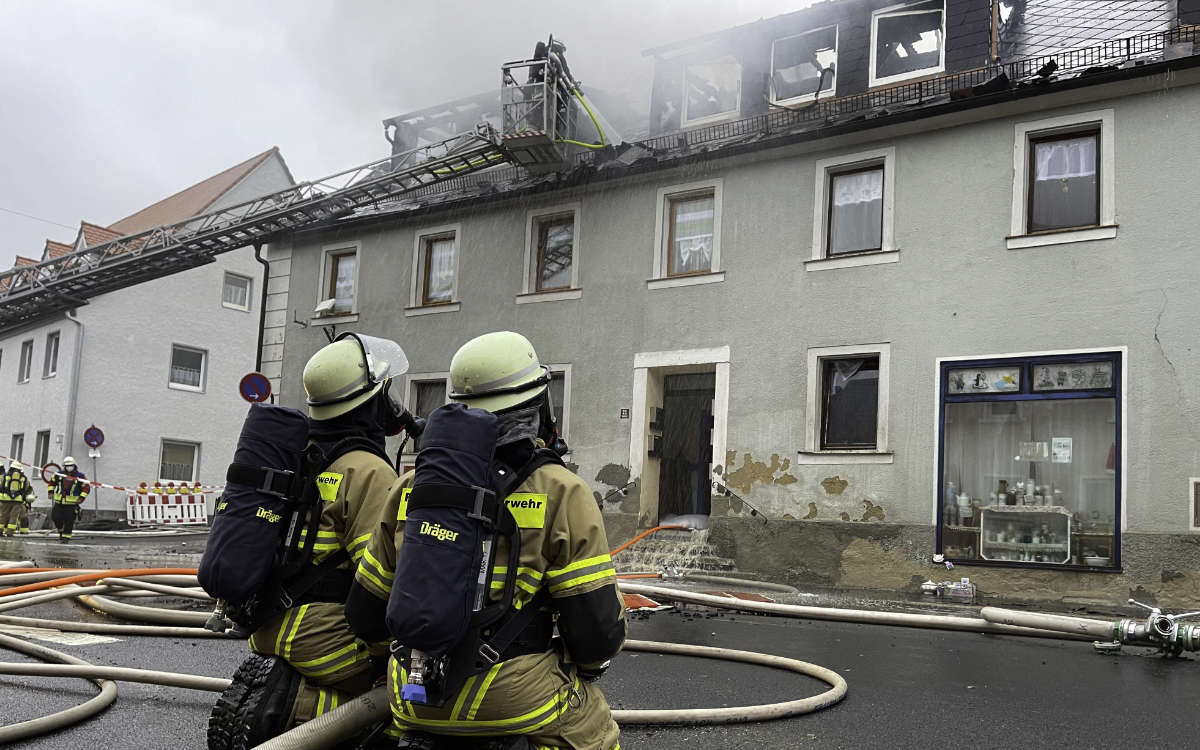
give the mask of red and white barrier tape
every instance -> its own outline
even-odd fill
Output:
[[[104,488],[125,492],[139,492],[143,494],[149,493],[174,495],[213,492],[223,490],[224,485],[209,485],[183,484],[171,486],[167,485],[148,485],[144,483],[128,487],[104,483],[92,480],[85,480],[91,487]],[[51,466],[59,468],[58,464],[51,462],[42,467],[39,473],[45,482],[47,476],[55,476],[70,477],[71,475],[65,474],[60,471],[52,471],[47,474],[46,469]],[[27,463],[23,461],[0,455],[0,461],[14,461],[28,468],[34,468],[33,464]],[[180,491],[186,487],[186,492]]]

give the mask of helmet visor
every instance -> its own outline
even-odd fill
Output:
[[[409,365],[407,357],[398,343],[389,339],[354,333],[345,333],[337,338],[353,337],[359,344],[363,352],[368,372],[368,386],[373,387],[390,377],[395,377],[407,372]]]

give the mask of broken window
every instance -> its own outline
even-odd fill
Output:
[[[423,244],[423,270],[421,304],[427,306],[432,305],[447,304],[453,301],[455,266],[455,236],[452,234],[425,238]]]
[[[668,218],[669,228],[667,277],[711,272],[712,266],[715,214],[715,195],[713,191],[669,198],[669,211]]]
[[[831,94],[835,91],[838,29],[834,26],[775,40],[772,49],[772,75],[771,80],[772,100],[776,102],[813,98],[820,92],[827,92]]]
[[[877,11],[873,16],[871,86],[944,70],[943,21],[942,2],[930,3],[926,2],[888,11]]]
[[[884,171],[884,165],[879,164],[852,171],[830,173],[829,178],[829,208],[828,257],[842,254],[877,251],[882,250]]]
[[[550,382],[548,388],[552,406],[552,412],[558,428],[559,435],[565,440],[567,436],[567,430],[566,415],[569,408],[567,401],[567,371],[562,369],[552,369]]]
[[[827,358],[821,360],[821,425],[820,448],[824,450],[851,450],[874,449],[877,445],[879,382],[879,356]]]
[[[727,55],[713,61],[685,66],[684,79],[684,102],[683,123],[687,125],[737,112],[739,108],[741,66],[733,56]]]
[[[564,214],[537,220],[537,250],[535,274],[535,290],[539,292],[569,289],[572,285],[572,267],[574,248],[575,223],[574,214]]]
[[[1076,133],[1036,139],[1030,141],[1028,232],[1095,226],[1099,224],[1100,209],[1098,184],[1099,172],[1097,157],[1099,149],[1099,131],[1087,133]]]

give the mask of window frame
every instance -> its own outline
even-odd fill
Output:
[[[56,330],[47,333],[43,360],[43,379],[54,378],[57,374],[57,366],[59,357],[61,340],[61,330]]]
[[[34,339],[31,338],[21,342],[21,345],[18,357],[18,363],[17,384],[29,383],[31,379],[32,369]]]
[[[1055,232],[1064,232],[1094,229],[1100,226],[1101,214],[1101,188],[1103,176],[1103,170],[1100,157],[1102,137],[1101,129],[1098,124],[1095,128],[1078,131],[1056,131],[1052,133],[1029,137],[1026,170],[1026,198],[1025,235],[1038,235]],[[1037,147],[1041,144],[1082,138],[1091,137],[1095,139],[1096,164],[1096,188],[1095,205],[1096,223],[1038,230],[1034,230],[1029,227],[1035,209],[1035,174],[1034,163],[1037,153]]]
[[[1129,501],[1127,482],[1127,428],[1129,353],[1127,346],[1006,353],[964,356],[938,357],[935,361],[934,480],[932,504],[936,551],[943,553],[943,489],[945,485],[945,444],[946,404],[960,403],[1025,402],[1102,398],[1112,398],[1114,402],[1114,446],[1116,451],[1113,482],[1114,489],[1113,552],[1109,567],[1019,561],[954,558],[955,564],[1046,570],[1112,573],[1122,571],[1122,535],[1126,532]],[[1055,362],[1113,362],[1112,383],[1108,388],[1078,388],[1059,390],[1038,390],[1033,385],[1032,371],[1040,365]],[[1014,391],[953,395],[949,394],[948,381],[950,371],[965,368],[1020,368],[1022,385]]]
[[[1189,521],[1188,532],[1195,534],[1200,533],[1200,515],[1196,514],[1197,498],[1197,492],[1200,492],[1200,477],[1189,477],[1188,482],[1188,492],[1187,499],[1189,511]]]
[[[23,455],[25,432],[21,433],[11,433],[10,448],[10,454],[9,458],[23,463]]]
[[[196,441],[164,437],[160,439],[159,465],[157,481],[162,483],[173,482],[179,483],[185,481],[189,484],[193,484],[198,481],[201,451],[202,444]],[[168,479],[162,476],[163,461],[165,448],[168,443],[175,445],[189,446],[193,448],[193,453],[191,478],[187,480],[173,479]]]
[[[580,221],[581,205],[578,201],[528,211],[526,215],[526,229],[523,277],[521,291],[516,300],[518,304],[569,299],[579,299],[581,295],[579,276]],[[573,219],[573,240],[571,262],[571,281],[568,287],[549,289],[538,289],[541,248],[540,243],[541,223],[558,218],[565,218],[569,216]]]
[[[798,452],[797,463],[830,465],[847,464],[891,464],[895,460],[889,441],[890,367],[891,342],[882,342],[872,344],[817,347],[810,347],[807,351],[806,447]],[[824,388],[823,378],[824,363],[829,360],[858,358],[877,355],[879,376],[877,392],[876,441],[874,448],[853,449],[849,448],[821,448],[821,442],[825,419],[822,395]]]
[[[877,382],[879,377],[879,355],[864,354],[859,355],[836,357],[820,357],[820,390],[818,407],[821,413],[821,422],[819,426],[818,439],[817,443],[819,450],[827,452],[841,452],[867,450],[874,451],[878,449],[878,415],[876,421],[875,440],[868,444],[847,444],[829,445],[827,439],[827,434],[829,426],[829,402],[832,395],[829,377],[831,364],[840,361],[860,361],[865,362],[874,361],[877,374]],[[878,387],[876,409],[878,407]]]
[[[881,148],[818,159],[814,164],[815,171],[811,259],[804,263],[808,271],[836,269],[899,262],[899,251],[895,239],[895,211],[896,147]],[[883,192],[881,249],[829,255],[828,250],[831,239],[833,200],[832,185],[834,176],[875,168],[883,167]]]
[[[208,350],[183,344],[171,343],[168,371],[168,389],[199,393],[204,393],[206,389],[208,369]],[[200,383],[198,387],[183,383],[177,383],[172,380],[175,359],[174,354],[177,349],[201,354]]]
[[[723,187],[723,179],[718,177],[705,180],[658,188],[656,199],[656,219],[652,274],[647,283],[648,290],[720,282],[724,281],[725,275],[721,265],[721,250]],[[714,200],[713,245],[709,270],[671,276],[668,275],[674,229],[672,220],[673,200],[699,196],[711,191]]]
[[[406,375],[405,384],[406,404],[410,409],[414,416],[418,416],[417,409],[418,397],[418,385],[423,384],[442,382],[445,390],[442,405],[450,403],[449,395],[450,391],[450,372],[439,372],[411,373]],[[410,450],[417,442],[409,438],[406,443],[405,450],[401,457],[401,463],[412,463],[415,459],[416,453]]]
[[[34,463],[39,470],[46,465],[49,461],[51,430],[47,429],[35,432]],[[39,461],[39,454],[41,454],[41,460]]]
[[[880,228],[880,243],[878,247],[834,253],[832,246],[832,230],[834,222],[834,204],[833,199],[835,178],[878,171],[882,172],[883,192],[886,193],[886,180],[888,171],[884,162],[871,162],[845,169],[835,169],[826,171],[827,183],[826,203],[827,208],[824,257],[828,259],[835,259],[883,252],[883,227],[885,220],[881,209]],[[885,196],[881,195],[881,204],[886,202]]]
[[[869,62],[868,75],[870,88],[890,85],[918,78],[922,78],[944,72],[946,68],[946,0],[941,3],[940,11],[931,8],[923,10],[916,9],[916,6],[925,4],[928,0],[916,0],[912,1],[874,10],[871,14],[869,41]],[[885,16],[911,15],[931,12],[941,12],[939,59],[939,65],[921,70],[881,77],[876,77],[878,21]]]
[[[459,297],[459,278],[463,249],[461,223],[426,228],[415,233],[411,275],[409,304],[404,311],[405,316],[432,314],[458,311],[461,305]],[[430,303],[425,302],[429,264],[427,242],[443,238],[453,237],[454,241],[453,276],[450,301],[446,302]]]
[[[742,62],[729,52],[714,58],[704,58],[695,62],[682,62],[680,113],[680,128],[686,128],[736,119],[741,115],[742,93],[742,79],[744,68]],[[729,57],[733,58],[738,70],[737,79],[737,92],[735,104],[731,110],[710,115],[706,115],[693,119],[688,119],[688,67],[712,64],[724,57]]]
[[[223,275],[221,304],[224,308],[247,312],[251,311],[253,305],[252,288],[253,281],[252,277],[226,270]],[[234,279],[244,282],[246,287],[246,306],[241,306],[225,301],[224,291],[229,284],[230,277]]]
[[[772,40],[770,64],[768,79],[768,94],[770,103],[778,105],[789,105],[817,100],[820,94],[828,93],[832,97],[836,97],[837,75],[837,57],[839,52],[840,36],[840,26],[836,23],[777,38]],[[835,57],[834,70],[828,86],[812,94],[804,94],[784,99],[778,98],[775,89],[774,79],[775,67],[775,45],[779,42],[785,41],[825,31],[832,28],[834,32],[834,53]]]
[[[1112,239],[1117,236],[1119,226],[1116,221],[1115,190],[1115,111],[1110,108],[1016,123],[1014,127],[1012,207],[1009,234],[1006,238],[1007,249],[1012,250],[1094,240]],[[1034,143],[1054,137],[1070,137],[1093,132],[1097,133],[1097,171],[1098,224],[1094,226],[1045,230],[1028,232],[1032,200],[1032,157]]]
[[[351,308],[348,312],[335,312],[331,310],[317,317],[321,324],[354,321],[349,319],[358,314],[362,257],[361,242],[345,242],[322,246],[321,253],[321,263],[317,291],[317,303],[336,297],[334,289],[336,278],[334,258],[354,254],[356,258],[354,277],[354,290]]]
[[[550,371],[552,376],[557,373],[561,373],[563,377],[563,390],[562,417],[558,425],[560,435],[565,442],[570,443],[570,418],[572,391],[571,392],[572,364],[546,364]]]

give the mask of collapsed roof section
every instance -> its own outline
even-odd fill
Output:
[[[987,64],[843,96],[815,98],[803,106],[775,108],[760,114],[669,133],[576,156],[573,169],[561,174],[533,175],[519,167],[507,165],[445,181],[357,210],[324,225],[377,216],[422,212],[545,191],[636,173],[667,168],[683,163],[808,140],[997,102],[1158,71],[1168,66],[1200,66],[1200,26],[1169,26],[1159,31],[996,64]]]
[[[998,32],[1001,60],[1010,60],[1053,53],[1168,29],[1177,19],[1176,8],[1177,0],[1000,0],[1001,27]]]

